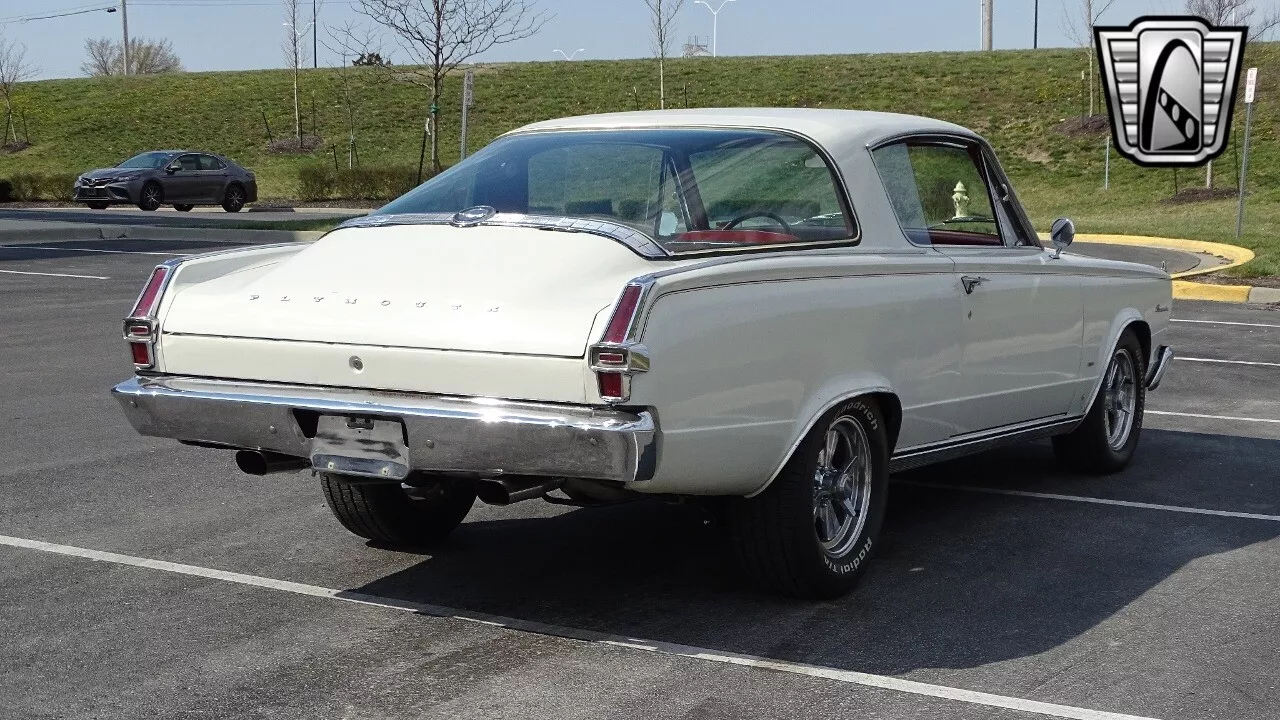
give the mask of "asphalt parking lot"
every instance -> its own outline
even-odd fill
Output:
[[[1057,469],[1044,442],[997,452],[897,477],[879,556],[856,593],[840,601],[816,604],[776,600],[742,585],[717,534],[693,508],[649,502],[579,511],[532,501],[504,509],[479,506],[446,544],[429,553],[393,552],[367,544],[338,527],[310,474],[251,477],[238,473],[230,455],[136,436],[106,391],[130,373],[119,324],[153,264],[167,256],[224,247],[210,243],[114,240],[0,246],[0,362],[4,363],[0,450],[0,718],[499,718],[1013,718],[1274,718],[1280,716],[1276,638],[1280,622],[1280,312],[1249,306],[1175,303],[1171,341],[1180,357],[1150,399],[1141,447],[1129,471],[1107,478],[1076,477]]]

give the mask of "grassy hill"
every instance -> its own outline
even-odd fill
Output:
[[[1144,170],[1112,154],[1110,192],[1102,189],[1105,133],[1062,133],[1063,121],[1083,115],[1087,101],[1080,50],[999,51],[995,52],[681,59],[668,63],[668,106],[789,106],[854,108],[915,113],[949,120],[975,129],[993,142],[1037,225],[1045,227],[1058,215],[1073,216],[1082,232],[1126,232],[1231,241],[1236,207],[1232,199],[1169,205],[1176,178],[1173,170]],[[304,127],[309,133],[313,122],[325,148],[307,156],[269,154],[263,112],[276,138],[293,133],[290,77],[287,71],[195,73],[148,77],[59,80],[23,84],[16,94],[34,146],[0,158],[0,178],[19,172],[77,171],[112,164],[137,151],[165,147],[191,147],[222,152],[258,171],[263,197],[288,197],[297,191],[297,169],[304,164],[331,163],[334,144],[345,166],[345,111],[341,102],[343,72],[356,89],[358,151],[363,166],[416,166],[426,97],[420,88],[382,81],[369,69],[319,69],[302,73]],[[545,62],[485,66],[477,71],[471,145],[474,150],[502,132],[527,122],[564,115],[657,107],[657,71],[653,60]],[[1241,274],[1280,274],[1280,149],[1275,141],[1280,108],[1266,88],[1280,81],[1280,44],[1251,45],[1245,66],[1259,66],[1261,81],[1250,169],[1251,197],[1243,243],[1260,254]],[[452,77],[441,105],[443,162],[456,161],[461,77]],[[1232,149],[1215,163],[1217,187],[1234,187],[1237,163]],[[1179,188],[1204,186],[1204,169],[1176,172]],[[1236,114],[1233,145],[1243,143],[1243,106]]]

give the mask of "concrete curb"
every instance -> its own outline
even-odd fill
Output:
[[[168,228],[161,226],[103,225],[83,223],[68,223],[64,226],[53,228],[30,228],[0,229],[0,242],[27,240],[65,241],[72,240],[129,239],[180,240],[199,240],[225,242],[241,241],[262,242],[309,242],[320,238],[325,232],[318,231],[252,230],[213,228]]]
[[[1248,249],[1223,243],[1162,237],[1102,234],[1083,234],[1076,237],[1077,241],[1159,248],[1195,253],[1205,253],[1225,259],[1227,263],[1214,267],[1198,269],[1173,274],[1173,297],[1177,300],[1198,300],[1219,302],[1268,304],[1280,302],[1280,289],[1267,288],[1244,285],[1220,285],[1194,282],[1184,279],[1242,265],[1254,259],[1254,253]]]

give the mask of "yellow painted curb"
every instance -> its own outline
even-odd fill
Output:
[[[1243,303],[1248,301],[1252,287],[1244,285],[1216,285],[1193,282],[1181,279],[1204,274],[1242,265],[1254,259],[1254,253],[1249,249],[1223,243],[1183,239],[1148,236],[1101,234],[1081,234],[1074,237],[1077,242],[1112,244],[1161,248],[1193,253],[1205,253],[1228,260],[1226,264],[1171,274],[1173,281],[1173,298],[1179,300],[1200,300]],[[1046,241],[1049,235],[1042,235]]]

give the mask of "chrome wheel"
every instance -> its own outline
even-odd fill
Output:
[[[861,535],[867,520],[872,481],[870,442],[860,423],[852,417],[842,416],[835,419],[827,430],[823,448],[819,451],[813,479],[813,514],[815,531],[824,553],[834,559],[840,559],[848,553]]]
[[[1112,359],[1104,377],[1101,396],[1103,404],[1103,419],[1104,429],[1108,444],[1114,450],[1120,450],[1126,445],[1133,427],[1136,412],[1138,391],[1135,364],[1130,354],[1125,349],[1118,349]]]

